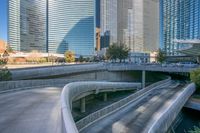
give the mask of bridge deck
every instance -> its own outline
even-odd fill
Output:
[[[61,131],[61,123],[60,98],[60,94],[62,90],[61,87],[48,87],[46,88],[41,88],[30,90],[16,92],[12,93],[2,94],[0,96],[0,133],[60,133]]]
[[[181,90],[182,86],[177,84],[178,83],[174,82],[169,86],[164,88],[159,88],[155,91],[148,95],[144,98],[144,97],[130,104],[130,105],[123,109],[109,116],[94,123],[81,131],[81,133],[121,133],[119,132],[127,133],[131,132],[132,133],[138,133],[142,132],[155,112],[162,107],[163,103],[167,100],[174,96],[177,92]]]

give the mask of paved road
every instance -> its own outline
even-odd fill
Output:
[[[170,85],[170,86],[163,88],[159,88],[155,91],[144,98],[142,98],[132,103],[128,106],[113,114],[105,118],[98,121],[81,131],[81,133],[141,133],[151,118],[154,113],[160,108],[161,108],[164,102],[169,99],[177,93],[182,87],[183,86],[176,86],[179,85],[175,82]]]
[[[47,87],[45,88],[41,88],[30,90],[21,91],[12,93],[2,94],[0,96],[0,133],[60,133],[61,131],[61,121],[60,100],[60,96],[62,89],[62,87]]]

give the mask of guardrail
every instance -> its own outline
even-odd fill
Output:
[[[72,100],[80,94],[91,89],[96,90],[94,89],[112,88],[116,88],[114,87],[120,88],[122,87],[123,88],[127,86],[120,86],[119,87],[120,83],[111,83],[111,84],[107,82],[94,82],[92,83],[82,82],[82,84],[76,84],[78,83],[72,84],[68,84],[64,89],[61,96],[63,121],[64,122],[63,127],[63,133],[76,133],[91,124],[97,120],[102,118],[125,106],[129,103],[132,102],[133,99],[153,90],[158,87],[162,86],[171,82],[171,78],[167,78],[169,79],[163,80],[161,81],[151,85],[131,95],[124,99],[120,100],[120,101],[113,104],[98,111],[93,113],[79,121],[75,124],[71,113],[71,108]],[[107,86],[108,84],[109,86],[109,87]]]
[[[147,128],[145,128],[144,133],[155,133],[160,132],[162,133],[167,132],[168,129],[179,113],[182,108],[189,98],[195,91],[196,88],[194,83],[191,83],[182,90],[177,93],[171,100],[167,101],[164,105],[157,113],[153,115],[151,120],[147,126]]]
[[[103,90],[115,90],[115,91],[119,89],[120,90],[129,88],[133,88],[133,89],[139,86],[141,87],[141,83],[133,83],[115,82],[97,82],[90,81],[86,82],[76,82],[67,84],[64,88],[61,95],[61,106],[63,123],[62,132],[65,133],[78,133],[78,130],[72,116],[71,112],[72,106],[72,102],[75,98],[84,93],[87,92],[93,91],[97,93]]]

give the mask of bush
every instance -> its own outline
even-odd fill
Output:
[[[195,126],[193,130],[189,131],[189,133],[200,133],[200,128]]]
[[[200,69],[195,69],[197,70],[193,70],[190,74],[190,77],[191,81],[195,83],[198,89],[199,92],[200,90]]]
[[[8,69],[6,68],[2,68],[0,71],[0,81],[4,81],[11,80],[12,76],[12,75]]]

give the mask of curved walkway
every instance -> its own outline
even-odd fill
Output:
[[[11,93],[1,94],[0,95],[0,133],[61,133],[61,125],[60,96],[63,86],[61,87],[47,87],[21,91]]]

